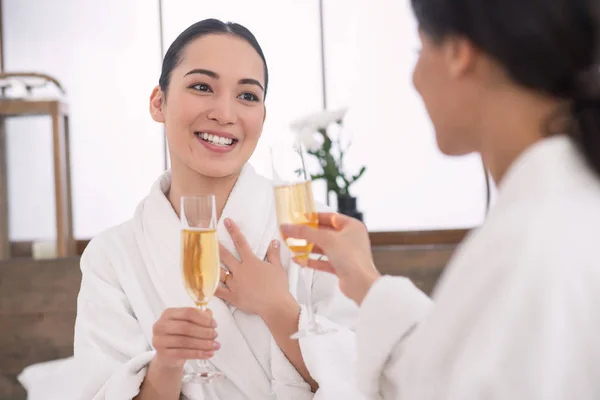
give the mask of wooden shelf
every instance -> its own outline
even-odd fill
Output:
[[[68,108],[67,104],[59,100],[33,100],[11,99],[0,99],[0,116],[3,117],[38,116],[47,115],[51,115],[56,113],[66,115],[68,114]]]

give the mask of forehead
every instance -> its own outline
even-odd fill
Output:
[[[222,34],[210,34],[193,40],[186,46],[183,52],[181,61],[177,69],[184,74],[193,69],[198,68],[210,70],[220,75],[221,79],[232,79],[236,80],[247,78],[253,78],[264,84],[264,67],[262,59],[254,48],[245,40],[232,35]]]

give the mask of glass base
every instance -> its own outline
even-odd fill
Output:
[[[315,324],[310,326],[306,329],[301,330],[291,335],[290,338],[296,340],[304,338],[309,337],[324,335],[333,333],[339,331],[334,328],[326,328],[316,324]]]
[[[184,374],[182,380],[185,383],[210,383],[216,380],[222,379],[225,375],[219,371],[215,371],[209,370],[211,371],[191,372],[193,373]]]

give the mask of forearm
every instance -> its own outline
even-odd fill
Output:
[[[318,384],[311,376],[304,362],[298,340],[291,339],[290,336],[298,330],[298,324],[300,313],[300,307],[292,296],[285,299],[287,300],[278,303],[275,307],[262,317],[278,345],[287,358],[313,390],[318,389]]]
[[[183,368],[165,368],[155,362],[154,358],[149,365],[147,374],[141,386],[139,395],[135,397],[135,400],[177,400],[180,398],[181,386],[181,381],[183,373]]]

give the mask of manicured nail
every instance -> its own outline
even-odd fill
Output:
[[[224,224],[228,229],[231,228],[231,220],[228,218],[227,217],[224,221]]]
[[[221,349],[220,348],[221,346],[219,342],[215,341],[213,346],[215,350]]]
[[[279,249],[280,245],[279,241],[277,240],[273,240],[272,243],[273,248],[275,249]]]
[[[212,323],[212,327],[215,328],[218,326],[216,320],[213,320]]]

